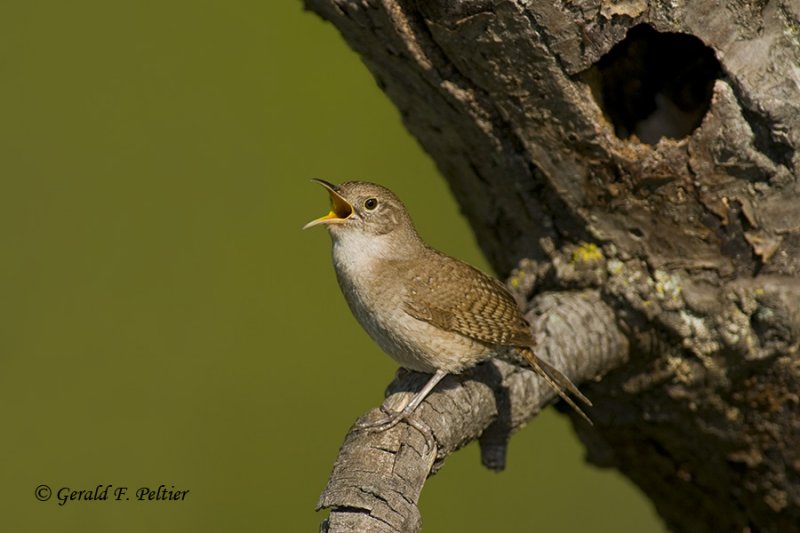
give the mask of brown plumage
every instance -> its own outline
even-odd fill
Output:
[[[431,267],[421,274],[415,274],[409,281],[410,296],[405,301],[406,311],[417,319],[424,320],[446,330],[455,332],[486,343],[508,346],[533,344],[528,324],[521,314],[514,299],[500,282],[463,262],[431,249],[427,263]]]
[[[381,348],[401,365],[409,369],[435,374],[404,410],[368,428],[387,429],[410,414],[447,373],[458,373],[491,357],[499,357],[516,362],[524,361],[553,387],[557,393],[585,419],[590,420],[564,391],[568,391],[587,404],[592,405],[562,373],[535,355],[533,348],[535,343],[528,324],[511,295],[501,283],[467,264],[428,247],[419,237],[403,204],[392,192],[381,186],[365,182],[348,182],[338,186],[316,180],[328,189],[331,199],[331,213],[306,225],[326,224],[332,237],[334,265],[341,289],[354,316]]]
[[[533,350],[535,344],[528,322],[523,316],[514,299],[503,284],[467,264],[434,250],[430,249],[433,268],[427,269],[426,274],[413,276],[410,283],[411,297],[406,300],[405,309],[411,316],[428,322],[440,328],[460,334],[496,347],[496,356],[516,362],[521,358],[557,392],[559,396],[590,424],[590,420],[564,391],[568,391],[588,405],[592,404],[566,376],[537,356]],[[456,279],[460,283],[451,283]]]

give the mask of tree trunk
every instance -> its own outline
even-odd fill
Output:
[[[602,348],[583,353],[581,342],[563,352],[579,362],[557,365],[576,380],[605,375],[583,389],[593,402],[593,428],[575,422],[593,464],[620,469],[648,495],[669,527],[677,531],[796,531],[800,522],[800,189],[800,1],[664,2],[642,0],[550,2],[471,0],[305,0],[308,7],[336,25],[398,108],[406,124],[444,174],[493,266],[537,309],[553,294],[561,293],[567,309],[576,297],[591,300],[579,324],[606,340]],[[414,464],[414,474],[404,480],[420,490],[427,474],[449,452],[481,433],[485,465],[502,468],[502,443],[511,429],[546,400],[534,389],[510,387],[502,365],[477,380],[507,388],[508,399],[487,395],[488,411],[477,405],[478,396],[463,394],[459,419],[446,413],[431,422],[437,450],[420,449],[396,464]],[[349,436],[320,505],[335,509],[327,526],[331,531],[364,530],[359,515],[381,513],[362,496],[371,494],[387,505],[381,524],[387,530],[415,530],[420,526],[415,504],[419,491],[387,493],[360,485],[361,496],[339,489],[348,448],[358,439]],[[547,345],[564,332],[542,328],[553,308],[534,317]],[[443,392],[457,396],[457,385]],[[399,493],[405,503],[391,504]]]

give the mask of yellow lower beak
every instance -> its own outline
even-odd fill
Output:
[[[329,213],[306,224],[302,229],[306,229],[319,224],[337,224],[344,223],[354,212],[352,205],[343,197],[337,191],[335,185],[320,179],[313,179],[311,180],[325,187],[329,194],[331,201],[331,208]]]

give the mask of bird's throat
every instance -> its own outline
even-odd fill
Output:
[[[415,234],[410,237],[402,236],[395,232],[382,235],[377,235],[354,231],[331,231],[333,242],[333,261],[338,274],[351,279],[368,279],[380,270],[380,265],[389,262],[405,261],[422,256],[427,248]]]

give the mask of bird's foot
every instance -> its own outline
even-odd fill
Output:
[[[405,410],[402,411],[390,412],[381,405],[380,410],[384,415],[376,420],[360,422],[355,425],[355,429],[359,431],[374,432],[381,432],[392,428],[409,415]]]
[[[385,410],[382,405],[381,410],[384,416],[376,420],[361,422],[355,425],[356,430],[371,433],[383,432],[396,426],[399,422],[404,421],[409,425],[421,433],[425,439],[425,448],[422,455],[425,455],[434,448],[434,436],[429,428],[413,416],[413,410],[405,409],[401,411],[390,412]]]

